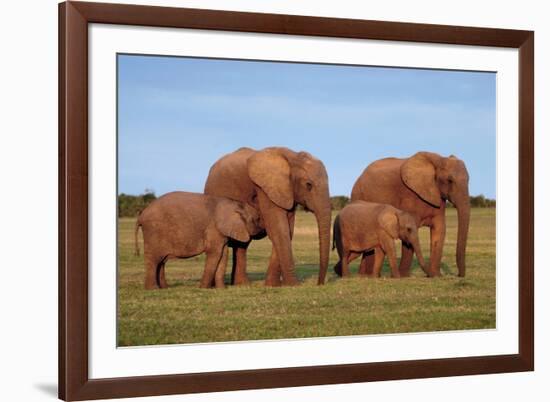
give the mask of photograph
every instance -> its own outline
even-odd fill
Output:
[[[117,53],[117,143],[117,219],[117,347],[460,331],[496,329],[497,96],[495,72],[190,57]]]

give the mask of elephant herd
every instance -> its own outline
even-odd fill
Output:
[[[139,254],[137,230],[142,229],[144,239],[145,289],[166,288],[165,263],[171,258],[186,258],[205,253],[206,261],[200,287],[223,287],[229,249],[233,250],[232,285],[247,284],[247,248],[252,240],[268,237],[272,244],[265,282],[265,286],[298,285],[291,243],[293,236],[296,207],[300,205],[315,216],[318,228],[319,250],[319,271],[318,284],[324,284],[330,255],[331,207],[327,172],[322,162],[307,152],[297,152],[281,147],[272,147],[259,150],[241,148],[220,158],[210,169],[203,194],[183,192],[168,193],[154,201],[139,214],[135,228],[136,254]],[[407,159],[387,158],[372,162],[356,180],[351,193],[351,203],[342,209],[334,221],[333,248],[337,249],[339,260],[334,269],[339,276],[349,276],[349,263],[361,255],[360,275],[379,276],[384,258],[388,256],[392,277],[408,277],[414,252],[427,277],[439,276],[445,233],[445,209],[447,200],[456,205],[458,217],[458,231],[456,249],[456,260],[459,276],[465,276],[465,255],[470,213],[468,185],[469,177],[464,162],[453,156],[445,157],[429,152],[419,152]],[[418,227],[430,227],[430,265],[425,264],[418,238]],[[395,239],[400,239],[402,250],[399,267],[396,260]]]

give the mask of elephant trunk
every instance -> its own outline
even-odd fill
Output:
[[[470,213],[470,204],[469,195],[467,192],[464,197],[461,197],[460,201],[455,204],[457,209],[458,221],[457,243],[456,248],[456,261],[458,269],[458,276],[463,277],[465,276],[466,269],[465,262],[466,245],[469,227]]]
[[[318,283],[320,285],[324,284],[329,262],[330,244],[331,209],[330,203],[325,206],[319,211],[315,213],[316,218],[317,220],[319,236],[319,247],[320,263]]]
[[[418,236],[416,236],[411,243],[413,247],[417,257],[419,263],[423,271],[428,275],[429,275],[429,270],[427,266],[426,265],[422,252],[419,241]]]

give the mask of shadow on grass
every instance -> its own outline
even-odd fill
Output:
[[[319,273],[319,266],[316,264],[302,264],[295,266],[295,270],[298,280],[302,282],[311,281],[317,281]],[[181,280],[170,281],[169,288],[185,287],[196,284],[198,287],[198,280],[190,279],[185,280]],[[251,283],[264,282],[266,277],[266,272],[247,272],[247,276]],[[326,283],[332,283],[341,280],[334,272],[334,264],[330,264],[327,271]],[[424,276],[421,267],[415,258],[411,267],[411,274],[414,276]],[[449,265],[441,262],[441,272],[443,276],[451,275],[455,274]],[[350,264],[350,273],[354,276],[358,275],[360,261],[356,260]],[[391,270],[386,259],[383,265],[380,276],[387,277],[391,276]],[[231,286],[231,273],[226,273],[224,280],[226,286]],[[468,286],[467,282],[461,286]],[[429,265],[429,259],[425,262]]]
[[[319,266],[316,264],[303,264],[294,266],[297,278],[302,282],[307,281],[317,281],[319,273]],[[330,264],[327,271],[326,283],[331,283],[342,279],[334,274],[334,265]],[[254,272],[252,273],[247,273],[248,277],[251,282],[264,281],[266,275],[262,272]],[[382,269],[382,276],[390,276],[391,270],[388,263],[385,262]],[[358,275],[359,267],[359,262],[350,265],[350,271],[352,275]],[[411,273],[422,269],[415,260],[411,269]],[[230,285],[231,276],[229,273],[225,278],[225,283]],[[450,269],[446,268],[446,273],[448,273]]]

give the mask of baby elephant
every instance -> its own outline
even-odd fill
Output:
[[[136,255],[140,255],[137,239],[139,227],[142,228],[144,240],[144,256],[146,269],[145,289],[167,288],[164,272],[165,263],[170,259],[192,257],[206,252],[206,263],[200,286],[204,288],[211,287],[214,282],[216,288],[224,288],[224,278],[227,262],[227,245],[229,238],[242,242],[248,242],[251,236],[256,235],[261,229],[258,215],[255,209],[248,205],[222,197],[184,192],[171,192],[157,199],[141,212],[136,223],[135,234]]]
[[[428,273],[419,243],[417,226],[413,216],[408,213],[386,204],[381,204],[362,201],[354,201],[343,208],[335,220],[333,234],[333,250],[336,246],[339,257],[339,261],[334,268],[337,274],[344,277],[349,275],[349,263],[354,259],[370,249],[374,249],[375,254],[373,276],[379,276],[383,263],[385,255],[388,255],[392,276],[397,279],[400,275],[397,265],[394,240],[399,239],[413,247],[423,271]]]

